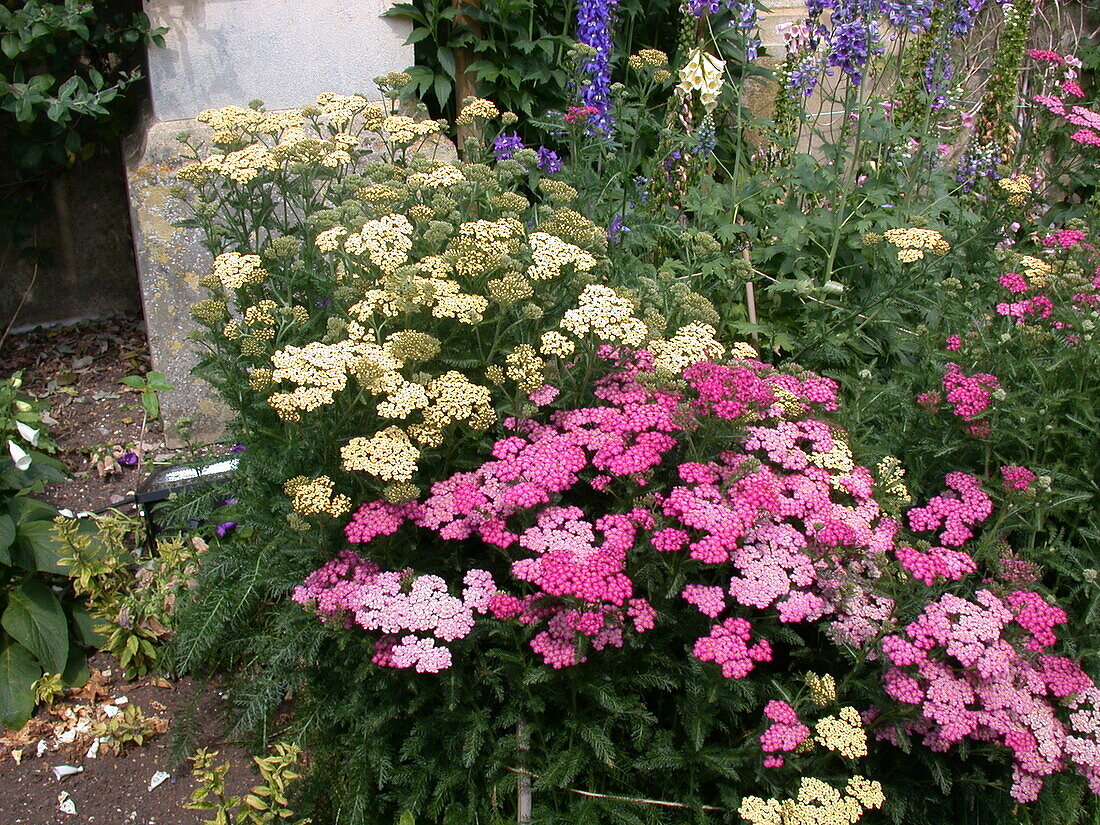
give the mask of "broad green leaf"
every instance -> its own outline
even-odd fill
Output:
[[[68,627],[63,609],[49,586],[37,581],[24,581],[22,585],[10,591],[7,606],[0,620],[0,626],[33,655],[47,672],[60,673],[65,669],[69,656],[69,644]]]
[[[57,510],[53,506],[41,501],[24,497],[18,497],[8,502],[8,509],[17,526],[26,522],[42,520],[50,521],[56,516]]]
[[[10,515],[4,514],[0,514],[0,561],[4,561],[4,563],[10,563],[10,554],[8,554],[8,550],[14,542],[16,536],[15,525]],[[6,561],[3,560],[6,555],[7,557]]]
[[[32,654],[19,644],[11,643],[0,652],[0,723],[10,728],[19,729],[30,717],[36,705],[32,688],[34,682],[41,676],[42,670],[36,663]]]
[[[450,78],[455,78],[456,72],[455,56],[452,50],[444,47],[438,50],[437,55],[440,65]]]
[[[66,687],[81,687],[86,683],[90,675],[87,663],[87,655],[73,644],[69,649],[68,659],[62,675],[62,684]]]
[[[142,405],[147,417],[151,419],[156,419],[160,412],[159,401],[155,393],[145,393],[142,397]]]
[[[72,598],[64,600],[64,606],[68,613],[72,623],[75,639],[85,645],[98,648],[102,648],[107,642],[107,638],[94,629],[95,621],[83,602]]]
[[[432,89],[438,101],[442,104],[446,103],[449,99],[451,94],[452,84],[450,80],[444,74],[435,76]]]
[[[120,383],[130,387],[141,389],[146,388],[146,379],[140,376],[127,376],[120,380]]]
[[[54,534],[52,520],[36,520],[17,523],[17,538],[12,553],[12,563],[20,566],[27,570],[57,574],[66,574],[67,570],[59,564],[62,548]]]
[[[163,373],[156,371],[150,371],[146,376],[147,385],[149,389],[157,392],[164,391],[168,391],[175,388],[168,382]]]

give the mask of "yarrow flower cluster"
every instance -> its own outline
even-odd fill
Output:
[[[682,370],[689,395],[646,388],[639,380],[654,373],[653,354],[640,352],[596,386],[604,406],[554,413],[549,424],[511,422],[515,434],[495,444],[493,458],[474,473],[461,473],[434,485],[427,500],[400,505],[372,501],[361,508],[347,534],[360,542],[392,534],[406,520],[452,541],[473,537],[503,548],[519,547],[534,555],[513,562],[512,574],[546,596],[567,600],[552,610],[543,596],[501,597],[492,604],[493,615],[526,623],[547,622],[531,644],[553,667],[579,663],[576,634],[589,637],[592,648],[621,645],[623,629],[631,623],[637,633],[650,624],[647,602],[638,598],[628,573],[629,557],[645,535],[658,552],[684,552],[698,564],[731,570],[726,598],[721,589],[688,586],[683,597],[717,622],[693,647],[698,659],[716,662],[729,678],[741,678],[773,654],[768,640],[755,637],[750,621],[736,615],[719,618],[732,604],[761,610],[775,605],[783,622],[813,621],[836,613],[838,639],[858,636],[860,605],[877,603],[869,596],[862,602],[852,594],[870,585],[860,577],[876,568],[865,561],[850,567],[859,547],[882,558],[899,526],[880,512],[872,500],[874,481],[868,471],[855,465],[839,433],[822,422],[790,418],[836,407],[836,383],[813,375],[785,375],[747,358],[728,367],[703,360]],[[625,481],[645,485],[676,443],[691,415],[752,423],[742,449],[709,464],[681,463],[674,486],[653,493],[654,507],[590,519],[580,507],[556,505],[556,498],[581,483],[602,491]],[[529,527],[512,524],[527,512],[534,518]]]
[[[485,464],[436,482],[424,500],[366,502],[346,527],[348,540],[360,544],[384,542],[410,524],[449,541],[477,540],[511,554],[510,574],[519,594],[499,589],[483,571],[470,571],[462,598],[450,595],[442,578],[381,571],[367,559],[346,552],[311,576],[295,596],[326,618],[379,633],[374,660],[380,665],[434,671],[449,666],[451,651],[442,645],[466,636],[478,618],[530,627],[532,652],[551,668],[579,666],[593,653],[624,645],[628,635],[645,635],[662,618],[631,576],[638,553],[675,554],[709,582],[689,581],[681,597],[712,624],[692,645],[692,656],[717,666],[725,677],[740,680],[777,655],[760,611],[774,611],[781,623],[822,622],[832,639],[883,660],[886,693],[919,715],[905,727],[935,749],[946,749],[965,737],[1003,744],[1016,762],[1014,796],[1031,799],[1045,776],[1072,765],[1100,788],[1100,725],[1062,721],[1054,702],[1100,702],[1100,694],[1075,661],[1049,652],[1067,615],[1033,589],[979,590],[973,601],[946,593],[898,631],[892,603],[878,583],[895,559],[922,581],[958,580],[976,570],[972,558],[961,549],[992,511],[991,500],[973,475],[949,473],[946,492],[907,512],[911,530],[936,533],[941,546],[923,551],[897,540],[902,525],[882,512],[874,498],[876,479],[843,449],[843,434],[818,416],[836,405],[836,383],[809,373],[785,374],[749,357],[721,364],[703,360],[684,368],[675,389],[654,382],[654,355],[606,346],[601,353],[615,368],[595,385],[596,406],[552,412],[547,423],[512,419]],[[767,767],[779,767],[791,753],[816,745],[854,760],[868,753],[864,718],[852,707],[803,722],[790,704],[775,700],[763,709],[768,722],[759,739]],[[742,426],[744,435],[717,458],[704,462],[679,459],[676,451],[682,438],[710,420]],[[649,491],[624,512],[588,513],[571,491]],[[823,706],[836,700],[832,678],[813,675],[806,678],[814,702]],[[763,821],[780,808],[749,800],[745,813]],[[830,790],[829,804],[856,805],[855,799]],[[873,787],[860,787],[867,804],[881,802]]]
[[[945,480],[949,490],[931,498],[926,505],[910,509],[907,514],[910,528],[915,531],[929,531],[940,530],[938,541],[949,547],[960,547],[973,537],[973,528],[986,520],[992,512],[992,501],[982,488],[980,482],[976,477],[959,471],[947,475]],[[966,562],[955,561],[950,564],[966,566]]]
[[[745,796],[738,809],[738,814],[753,825],[799,825],[806,822],[818,825],[852,825],[860,820],[867,810],[880,808],[886,800],[879,783],[857,775],[848,780],[843,793],[821,780],[813,777],[803,777],[800,781],[798,792],[794,799],[761,798],[754,796]]]
[[[411,571],[386,571],[350,550],[343,550],[337,557],[314,572],[293,593],[293,600],[316,611],[322,620],[342,622],[346,628],[357,625],[365,630],[383,634],[376,643],[373,662],[379,666],[414,669],[418,672],[436,673],[452,664],[450,649],[437,642],[452,642],[468,635],[475,625],[475,613],[484,613],[496,591],[491,575],[483,570],[471,570],[466,574],[461,598],[449,595],[445,581],[437,576],[410,576]]]
[[[1075,345],[1080,341],[1081,330],[1087,330],[1094,326],[1100,311],[1100,267],[1096,267],[1091,279],[1074,270],[1065,260],[1050,257],[1056,249],[1064,252],[1079,250],[1095,263],[1095,252],[1083,229],[1061,228],[1041,238],[1043,249],[1039,253],[1047,258],[1024,254],[1015,255],[1013,265],[1020,272],[1007,272],[998,279],[998,284],[1008,291],[1010,300],[999,302],[994,306],[997,314],[1015,320],[1016,325],[1034,329],[1041,328],[1058,333],[1068,344]]]
[[[1056,68],[1061,77],[1058,85],[1061,96],[1057,94],[1041,94],[1033,96],[1032,100],[1044,108],[1052,115],[1062,119],[1068,131],[1076,126],[1076,131],[1069,135],[1070,139],[1083,146],[1100,147],[1100,113],[1072,103],[1069,98],[1083,98],[1085,93],[1078,81],[1078,72],[1083,66],[1082,61],[1073,55],[1062,55],[1054,51],[1031,49],[1028,54],[1037,62]]]
[[[950,245],[937,230],[917,228],[899,228],[887,230],[883,235],[886,240],[897,248],[899,261],[907,263],[923,259],[926,250],[940,256],[947,254],[951,249]]]
[[[990,406],[993,400],[993,391],[999,389],[1000,383],[997,377],[988,373],[976,373],[969,376],[962,372],[958,364],[948,363],[941,383],[947,402],[953,406],[953,414],[966,422],[971,433],[979,436],[987,434],[988,423],[977,420]]]
[[[1028,468],[1021,466],[1001,466],[1000,469],[1003,479],[1004,486],[1006,490],[1025,492],[1029,491],[1031,484],[1036,480],[1037,475]]]
[[[1034,591],[1015,590],[999,596],[990,590],[978,590],[972,600],[946,593],[899,633],[885,637],[881,648],[891,667],[884,673],[885,690],[900,703],[915,705],[922,720],[908,725],[909,732],[921,735],[932,750],[944,751],[965,738],[1002,744],[1014,759],[1012,796],[1020,802],[1034,801],[1046,777],[1071,765],[1084,775],[1094,792],[1100,792],[1100,718],[1070,712],[1068,722],[1059,717],[1059,708],[1068,701],[1071,707],[1095,707],[1100,693],[1076,661],[1042,652],[1057,641],[1053,627],[1066,621],[1066,614]]]
[[[781,767],[785,760],[779,753],[793,751],[812,738],[810,729],[800,721],[794,708],[786,702],[771,699],[764,707],[764,716],[772,722],[759,737],[761,748],[767,755],[764,760],[765,767]]]

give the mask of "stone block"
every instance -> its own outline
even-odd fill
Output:
[[[187,206],[170,192],[179,183],[174,174],[183,163],[176,135],[187,130],[198,136],[211,134],[208,128],[194,121],[160,123],[150,121],[125,144],[125,162],[130,201],[130,215],[145,318],[154,369],[163,373],[174,389],[161,393],[161,407],[168,434],[189,422],[191,436],[202,443],[220,439],[231,412],[217,399],[212,389],[190,372],[198,360],[197,345],[190,341],[189,334],[200,329],[189,313],[191,305],[205,296],[197,280],[211,270],[212,258],[198,229],[181,229],[173,225],[187,216]]]
[[[390,4],[389,0],[226,0],[146,0],[145,10],[154,25],[168,27],[164,49],[149,49],[149,71],[155,119],[162,121],[190,119],[202,110],[261,99],[268,109],[286,109],[311,103],[321,91],[358,92],[375,96],[373,77],[405,68],[414,62],[412,46],[403,45],[412,29],[408,22],[380,18]]]

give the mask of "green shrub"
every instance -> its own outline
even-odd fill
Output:
[[[65,590],[65,570],[60,563],[59,546],[52,533],[56,509],[31,497],[47,483],[65,480],[62,465],[48,454],[56,450],[42,423],[43,404],[19,392],[22,378],[17,374],[0,382],[0,437],[5,443],[5,452],[0,458],[0,669],[0,723],[17,729],[30,717],[36,703],[34,684],[43,676],[60,675],[63,686],[81,685],[88,675],[83,648],[95,640],[86,608]]]

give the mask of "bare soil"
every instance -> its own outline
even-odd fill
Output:
[[[84,688],[70,691],[48,708],[41,708],[21,732],[0,732],[0,825],[55,825],[81,823],[100,825],[197,825],[209,819],[209,813],[184,808],[194,787],[188,764],[172,745],[172,734],[186,718],[197,722],[197,746],[219,750],[219,762],[229,761],[228,792],[238,796],[257,780],[248,754],[220,740],[224,707],[216,688],[199,691],[190,679],[126,681],[108,656],[92,658],[92,678]],[[139,394],[118,382],[128,375],[143,375],[151,369],[143,322],[136,316],[126,315],[9,335],[0,352],[0,378],[22,371],[25,391],[49,404],[49,433],[59,446],[58,456],[73,476],[67,483],[49,486],[40,497],[61,508],[95,511],[129,499],[140,482],[158,463],[171,463],[190,451],[167,449],[159,422],[144,422]],[[104,745],[89,757],[95,724],[103,722],[110,707],[123,708],[131,704],[139,707],[157,731],[141,745],[130,745],[117,755]],[[83,768],[80,772],[58,779],[54,767]],[[169,777],[151,788],[156,773],[167,772]]]
[[[176,451],[166,448],[160,421],[144,422],[139,392],[119,383],[125,376],[146,374],[152,368],[142,320],[132,315],[122,315],[66,326],[42,328],[11,335],[0,351],[0,378],[22,371],[23,391],[49,404],[48,432],[60,447],[56,457],[64,463],[73,477],[68,483],[51,486],[41,498],[57,506],[78,511],[99,509],[128,498],[153,462],[174,460]],[[132,458],[140,458],[139,462],[127,465]]]
[[[198,825],[210,818],[210,813],[185,808],[195,784],[190,776],[190,764],[173,747],[172,729],[180,719],[193,719],[197,725],[195,746],[219,751],[218,762],[230,762],[227,784],[230,794],[239,796],[257,780],[246,752],[226,746],[219,734],[223,710],[221,696],[216,690],[197,691],[191,679],[127,681],[121,678],[117,664],[104,655],[92,659],[92,678],[84,689],[67,691],[68,696],[39,711],[23,730],[0,736],[0,821],[6,825]],[[159,731],[140,745],[129,745],[117,754],[104,742],[94,751],[95,723],[104,721],[104,708],[117,708],[115,716],[135,704]],[[55,774],[54,768],[81,770],[68,776]]]

